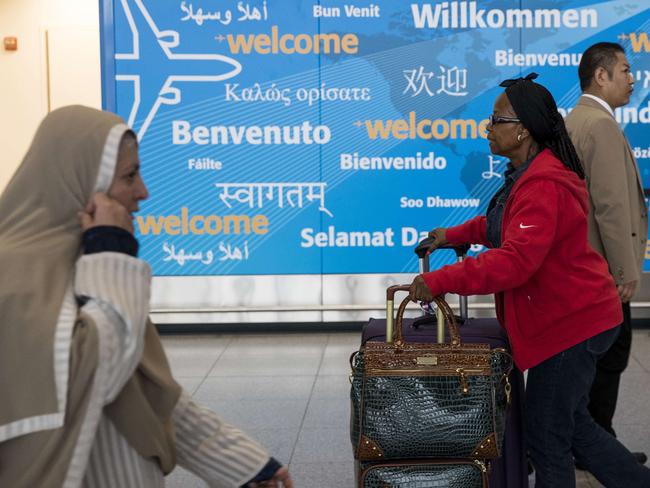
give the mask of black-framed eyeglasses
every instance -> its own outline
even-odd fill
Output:
[[[494,125],[504,123],[517,123],[521,122],[519,118],[513,117],[506,117],[498,116],[491,114],[488,117],[489,123],[490,125]]]

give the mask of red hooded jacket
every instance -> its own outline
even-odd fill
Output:
[[[465,295],[494,293],[498,319],[507,331],[517,366],[522,370],[528,369],[561,352],[622,322],[621,303],[606,262],[588,243],[587,233],[588,197],[585,182],[569,169],[546,148],[535,159],[514,185],[504,208],[502,227],[502,245],[459,263],[422,275],[434,295],[450,292]],[[452,244],[481,244],[488,247],[485,216],[479,216],[458,226],[447,229],[446,238]]]

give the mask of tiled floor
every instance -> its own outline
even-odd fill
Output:
[[[223,417],[258,439],[281,461],[288,464],[297,488],[353,488],[353,469],[351,449],[348,433],[349,411],[348,356],[357,348],[360,334],[349,333],[284,333],[194,336],[164,336],[163,341],[177,379],[195,398],[211,407]],[[630,450],[650,452],[650,332],[638,329],[634,332],[633,355],[630,365],[624,374],[615,425],[620,438]],[[168,488],[199,488],[207,485],[187,471],[177,468],[167,479]],[[586,473],[577,472],[578,488],[602,487]]]

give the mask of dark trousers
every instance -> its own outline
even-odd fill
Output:
[[[595,422],[587,409],[589,393],[595,374],[597,361],[614,343],[621,328],[617,326],[559,353],[529,370],[526,391],[526,413],[525,428],[526,440],[536,475],[536,488],[575,488],[574,457],[607,488],[650,487],[650,469],[638,463],[632,454],[614,437]]]
[[[597,423],[613,435],[615,435],[612,424],[618,396],[621,376],[628,364],[631,348],[632,333],[631,322],[630,304],[625,302],[622,306],[623,310],[623,320],[620,334],[612,346],[597,363],[596,374],[590,393],[590,400],[588,408],[592,416]]]

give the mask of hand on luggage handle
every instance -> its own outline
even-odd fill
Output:
[[[423,239],[414,250],[420,259],[424,259],[430,252],[431,247],[435,241],[435,237],[428,237]],[[447,244],[442,246],[437,247],[436,249],[453,249],[458,257],[464,256],[468,251],[471,246],[467,244],[455,246],[450,244]]]
[[[395,285],[388,288],[386,294],[386,340],[388,343],[395,342],[396,346],[401,346],[404,342],[402,330],[403,315],[407,305],[411,300],[408,296],[402,301],[398,309],[396,319],[393,315],[394,307],[394,299],[396,291],[410,291],[410,285]],[[453,312],[442,296],[437,296],[432,300],[437,304],[439,312],[444,319],[442,323],[439,322],[439,342],[444,342],[444,323],[446,322],[449,332],[451,343],[454,347],[460,345],[460,336]]]
[[[426,273],[430,271],[429,266],[428,253],[429,255],[431,246],[435,241],[435,237],[427,237],[421,241],[414,251],[418,256],[420,260],[420,273]],[[459,262],[463,260],[470,248],[470,244],[466,244],[455,246],[450,244],[446,244],[435,249],[453,249],[455,252]],[[468,319],[468,304],[467,297],[461,295],[460,300],[460,315],[463,320]]]

